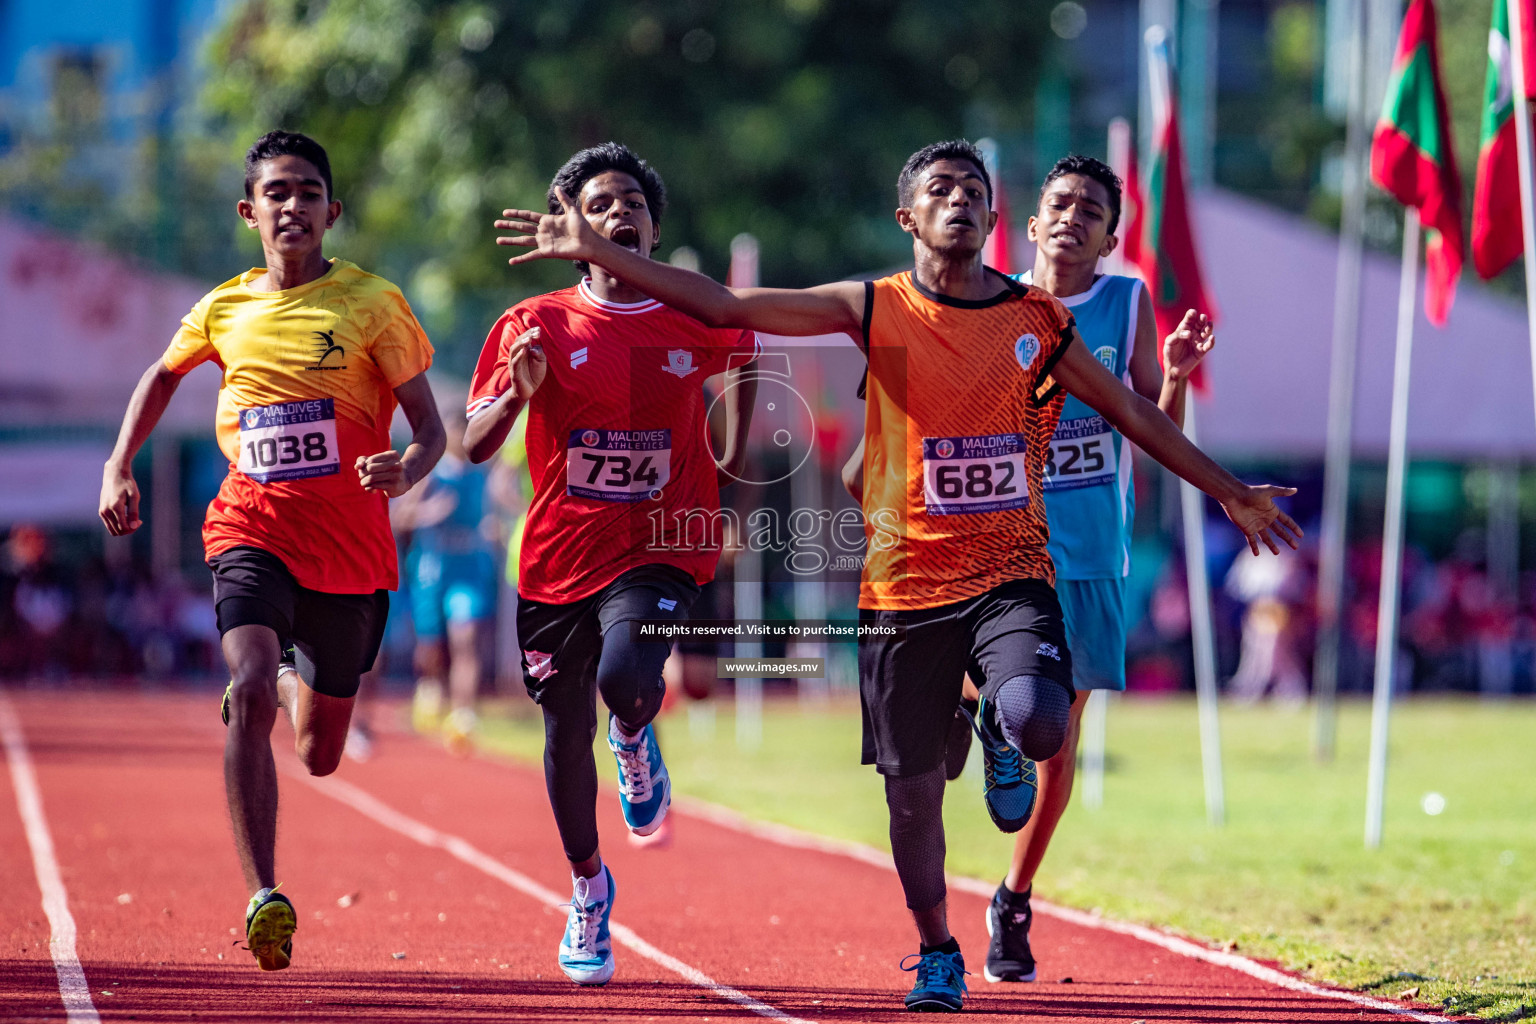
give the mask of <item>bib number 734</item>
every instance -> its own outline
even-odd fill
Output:
[[[1027,507],[1029,500],[1024,438],[1020,433],[970,437],[923,438],[923,467],[925,511],[934,515],[973,514]]]
[[[579,429],[571,431],[567,452],[567,494],[602,501],[634,502],[658,495],[670,479],[670,430],[634,431]]]

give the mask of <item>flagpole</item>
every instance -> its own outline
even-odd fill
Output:
[[[1224,782],[1221,750],[1214,642],[1214,628],[1207,566],[1202,493],[1188,482],[1180,481],[1181,506],[1185,543],[1186,572],[1189,595],[1203,777],[1208,823],[1215,826],[1225,825]],[[1191,444],[1198,444],[1196,428],[1196,402],[1190,401],[1186,406],[1184,432]]]
[[[763,612],[762,553],[751,545],[744,530],[738,541],[740,547],[733,564],[733,594],[735,618],[739,621],[761,619]],[[738,747],[745,750],[755,750],[761,746],[763,734],[763,680],[759,678],[735,679],[735,734]],[[755,287],[758,283],[759,244],[754,236],[743,232],[733,238],[730,246],[731,260],[729,283],[736,287]],[[763,655],[763,646],[760,640],[736,640],[734,654],[739,659],[756,659]]]
[[[1526,26],[1521,9],[1529,0],[1507,0],[1507,10],[1510,30],[1518,175],[1519,181],[1529,339],[1532,351],[1533,369],[1533,389],[1536,389],[1536,212],[1533,208],[1533,170],[1531,112],[1525,78],[1525,54],[1534,41],[1524,39]]]
[[[1350,0],[1348,80],[1339,251],[1332,331],[1332,353],[1317,597],[1319,622],[1313,674],[1315,699],[1314,756],[1321,761],[1332,761],[1335,752],[1336,700],[1341,639],[1352,434],[1359,330],[1359,306],[1368,151],[1364,107],[1364,0]]]
[[[1190,610],[1198,716],[1201,741],[1202,764],[1208,822],[1216,827],[1225,824],[1224,780],[1221,756],[1213,624],[1203,527],[1202,493],[1186,481],[1180,481],[1182,521],[1185,541],[1186,573]],[[1149,61],[1149,84],[1154,121],[1164,123],[1172,101],[1172,82],[1167,46],[1167,30],[1158,24],[1147,30],[1145,38]],[[1198,444],[1195,425],[1195,401],[1186,405],[1184,432],[1192,444]]]
[[[1381,846],[1389,722],[1395,677],[1401,584],[1408,414],[1420,226],[1418,209],[1406,206],[1393,388],[1387,487],[1377,631],[1369,758],[1365,845],[1369,850]]]
[[[1128,174],[1131,148],[1134,144],[1129,123],[1124,117],[1115,117],[1108,123],[1107,154],[1111,168],[1121,178],[1124,185],[1129,188]],[[1122,243],[1104,260],[1106,272],[1121,275],[1130,272],[1125,255],[1124,235],[1122,233]]]

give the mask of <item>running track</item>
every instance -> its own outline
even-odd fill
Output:
[[[911,981],[896,965],[914,944],[889,861],[873,852],[754,824],[709,807],[677,807],[676,840],[668,851],[634,850],[623,840],[616,798],[605,790],[599,814],[618,887],[615,916],[619,974],[605,989],[579,989],[565,980],[554,963],[569,887],[539,773],[524,766],[447,756],[433,743],[387,733],[374,760],[310,781],[287,749],[280,750],[279,874],[299,913],[293,968],[265,976],[238,945],[245,898],[223,808],[220,727],[214,695],[0,691],[0,727],[10,780],[0,795],[0,1021],[460,1021],[484,1024],[518,1021],[911,1021],[899,1004]],[[986,942],[981,916],[990,884],[958,882],[950,897],[956,934],[974,963],[967,1012],[1042,1022],[1266,1022],[1446,1020],[1427,1011],[1323,992],[1234,956],[1194,959],[1192,945],[1142,929],[1130,935],[1069,911],[1037,910],[1034,941],[1047,984],[991,986],[978,976]]]

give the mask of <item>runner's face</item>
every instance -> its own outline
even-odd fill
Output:
[[[1110,195],[1103,184],[1084,175],[1066,174],[1050,183],[1041,199],[1037,213],[1029,221],[1029,234],[1048,260],[1068,264],[1078,264],[1110,255],[1118,240],[1108,234]]]
[[[912,207],[898,211],[898,219],[904,229],[933,250],[962,256],[979,252],[995,221],[988,202],[987,187],[978,170],[970,161],[945,159],[931,164],[924,170],[916,188]]]
[[[582,189],[579,200],[583,214],[597,233],[619,245],[648,258],[659,237],[659,227],[653,223],[644,192],[636,179],[628,173],[609,171],[589,179]]]
[[[329,199],[320,171],[309,161],[295,155],[284,155],[267,160],[260,165],[251,200],[241,202],[237,208],[249,226],[258,230],[265,250],[286,259],[300,259],[320,249],[324,233],[334,224],[341,211],[341,203]]]

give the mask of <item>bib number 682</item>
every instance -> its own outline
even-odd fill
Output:
[[[972,462],[964,465],[946,464],[938,467],[934,475],[935,489],[941,498],[983,498],[1016,494],[1018,490],[1013,481],[1016,474],[1015,464],[1007,461],[992,462]]]

